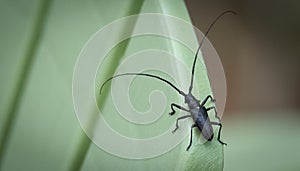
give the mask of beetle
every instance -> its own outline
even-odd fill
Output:
[[[190,141],[188,146],[186,150],[187,151],[189,150],[192,144],[192,134],[193,128],[197,127],[200,131],[202,135],[207,141],[211,141],[214,136],[212,125],[220,126],[219,127],[217,140],[223,145],[228,145],[223,142],[220,138],[222,126],[220,119],[217,114],[216,108],[213,106],[206,108],[205,105],[208,100],[212,102],[217,101],[209,94],[202,102],[195,97],[192,93],[194,77],[195,67],[198,56],[199,51],[201,48],[204,41],[212,27],[222,16],[228,13],[237,14],[233,11],[225,11],[216,18],[209,27],[206,32],[200,43],[195,55],[193,63],[191,76],[191,80],[189,88],[188,93],[182,91],[173,84],[167,80],[159,76],[154,75],[146,73],[126,73],[115,75],[107,79],[101,86],[100,91],[100,95],[103,88],[106,83],[115,78],[127,75],[136,75],[154,78],[162,81],[166,83],[176,90],[178,93],[184,97],[185,103],[188,107],[188,109],[172,102],[171,107],[172,111],[168,114],[172,116],[175,114],[175,108],[191,113],[180,117],[176,119],[176,128],[172,132],[174,134],[179,127],[178,124],[179,120],[185,119],[191,117],[194,122],[190,129],[191,134],[190,137]],[[208,110],[214,110],[215,116],[219,122],[210,121],[210,119],[208,116]]]

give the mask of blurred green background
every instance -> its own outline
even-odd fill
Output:
[[[201,0],[171,1],[136,1],[132,0],[118,1],[76,1],[60,0],[47,1],[29,0],[25,1],[17,0],[1,0],[0,5],[0,77],[1,81],[0,90],[0,170],[99,170],[101,164],[111,165],[110,169],[123,169],[135,164],[136,170],[162,168],[173,164],[153,165],[157,160],[153,159],[147,164],[140,161],[135,163],[129,160],[119,164],[113,162],[113,158],[99,155],[99,150],[95,145],[91,144],[81,129],[74,113],[72,99],[72,76],[74,67],[78,54],[90,36],[107,24],[118,18],[142,12],[160,12],[188,19],[187,11],[194,25],[204,31],[215,17],[222,12],[229,9],[235,11],[240,15],[224,17],[214,28],[208,37],[218,52],[223,63],[227,79],[228,93],[226,108],[223,117],[223,138],[229,145],[224,148],[225,156],[225,170],[231,171],[240,170],[300,170],[300,151],[298,145],[300,141],[299,132],[300,128],[299,89],[300,85],[299,48],[300,13],[298,1],[269,0],[263,1],[239,0],[217,0],[207,1]]]
[[[300,68],[299,43],[300,33],[300,2],[292,0],[267,0],[263,1],[253,0],[214,0],[210,1],[200,0],[187,0],[186,3],[193,22],[200,30],[204,30],[216,14],[227,9],[232,9],[238,12],[238,17],[225,17],[213,30],[208,37],[220,55],[226,75],[227,83],[227,99],[225,112],[223,116],[224,130],[224,138],[228,141],[229,145],[225,148],[225,166],[224,170],[279,170],[289,170],[293,171],[300,170],[300,151],[297,145],[300,144],[300,137],[298,132],[300,129],[300,102],[299,98],[300,94]]]

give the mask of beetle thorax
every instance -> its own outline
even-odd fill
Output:
[[[200,101],[195,98],[192,94],[187,94],[185,97],[185,103],[190,107],[188,108],[193,109],[199,107],[199,103]]]

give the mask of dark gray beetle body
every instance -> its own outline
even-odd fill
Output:
[[[197,99],[191,94],[187,94],[185,97],[185,103],[188,105],[191,116],[202,135],[206,140],[210,141],[212,140],[214,135],[212,125],[208,116],[207,109],[206,110],[205,106],[201,106],[200,101]]]

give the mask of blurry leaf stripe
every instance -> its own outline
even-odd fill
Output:
[[[88,153],[91,142],[89,138],[87,136],[82,130],[80,133],[80,141],[77,150],[76,154],[72,160],[70,164],[70,171],[77,170],[81,170],[82,165],[85,160],[87,153]],[[108,76],[112,76],[117,68],[118,67],[118,63],[121,58],[124,54],[130,41],[130,38],[129,40],[125,40],[113,55],[113,59],[109,69],[104,75]],[[125,12],[125,16],[133,15],[135,14],[139,14],[143,5],[144,1],[145,0],[141,0],[137,1],[132,1],[130,5],[127,5],[130,7],[126,13]],[[126,33],[131,32],[134,30],[134,25],[124,25],[124,29]],[[88,129],[94,129],[96,119],[92,117],[89,122],[90,128]],[[107,94],[108,93],[104,91],[101,97],[97,96],[99,102],[105,101],[105,98]],[[99,107],[101,108],[101,104]]]
[[[23,64],[17,83],[17,88],[14,93],[13,95],[13,99],[10,105],[7,116],[8,116],[6,122],[4,122],[4,130],[1,139],[2,140],[0,146],[0,169],[1,167],[2,158],[3,158],[5,154],[5,150],[8,144],[10,138],[11,130],[13,129],[14,123],[17,117],[17,111],[22,101],[23,92],[26,87],[27,82],[35,55],[38,49],[41,37],[42,37],[44,28],[46,25],[47,20],[49,13],[51,4],[51,0],[42,0],[44,1],[39,1],[40,3],[38,7],[39,7],[37,11],[36,18],[33,24],[32,31],[30,35],[30,39],[28,45],[27,50],[24,55],[24,60]]]

